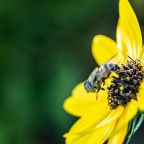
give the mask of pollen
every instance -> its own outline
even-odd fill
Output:
[[[112,78],[111,85],[107,88],[108,90],[108,103],[111,109],[115,109],[119,106],[126,106],[128,102],[130,102],[131,98],[132,99],[138,100],[137,99],[136,95],[139,89],[139,86],[144,77],[144,72],[142,70],[142,66],[139,60],[134,60],[129,57],[127,58],[129,58],[126,63],[127,64],[122,64],[121,63],[120,68],[116,73],[117,76],[113,76]]]
[[[120,90],[123,90],[124,88],[124,86],[120,86]]]

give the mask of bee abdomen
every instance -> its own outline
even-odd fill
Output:
[[[116,64],[106,63],[108,64],[105,64],[108,70],[111,71],[116,71],[121,68]]]

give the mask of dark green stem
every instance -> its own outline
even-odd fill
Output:
[[[134,133],[139,129],[142,124],[144,120],[144,114],[142,114],[138,113],[137,115],[133,120],[131,128],[130,133],[128,136],[128,138],[126,142],[126,144],[130,144],[129,143]]]

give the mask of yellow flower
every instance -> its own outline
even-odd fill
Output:
[[[144,80],[141,80],[135,97],[131,97],[124,106],[119,104],[116,108],[111,108],[108,103],[109,95],[108,90],[100,90],[98,93],[98,98],[96,101],[96,93],[87,93],[84,88],[84,84],[83,82],[77,85],[74,89],[71,96],[64,102],[64,109],[72,115],[80,117],[79,119],[64,136],[66,139],[66,144],[101,144],[107,141],[110,144],[121,144],[123,143],[128,132],[128,126],[132,120],[138,113],[144,111]],[[101,35],[95,36],[92,43],[92,53],[96,61],[100,66],[112,58],[112,62],[120,66],[121,64],[127,65],[127,56],[131,57],[133,62],[139,60],[140,65],[143,65],[144,61],[144,54],[142,46],[142,37],[140,28],[135,14],[132,8],[127,0],[119,0],[119,17],[117,29],[116,34],[116,43],[111,39],[105,36]],[[112,78],[106,80],[106,83],[109,84],[109,80],[112,80]],[[142,66],[142,73],[143,68]]]

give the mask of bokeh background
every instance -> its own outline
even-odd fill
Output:
[[[86,79],[89,74],[96,65],[91,53],[91,42],[94,35],[99,34],[105,34],[115,39],[115,32],[118,16],[118,0],[1,0],[0,3],[0,144],[64,144],[63,133],[67,132],[69,128],[76,119],[66,113],[63,109],[63,102],[71,93],[71,91],[76,84]],[[130,0],[137,14],[143,33],[144,31],[144,0]],[[144,144],[144,125],[139,132],[134,137],[131,144]]]

